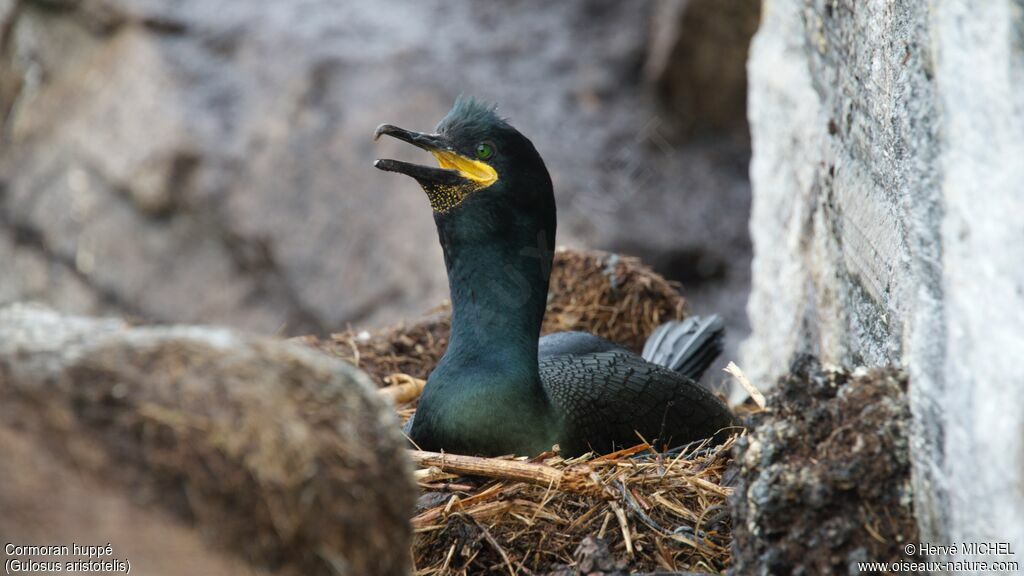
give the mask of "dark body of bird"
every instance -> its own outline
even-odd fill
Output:
[[[573,455],[590,450],[606,452],[645,440],[672,446],[706,438],[721,439],[736,423],[729,409],[718,399],[695,382],[721,350],[723,327],[717,316],[662,325],[648,341],[643,357],[592,335],[578,332],[560,333],[540,338],[554,248],[556,217],[553,189],[545,164],[531,142],[495,114],[494,109],[461,97],[434,134],[415,133],[385,124],[376,130],[432,152],[440,164],[439,169],[391,160],[378,160],[376,167],[413,176],[426,191],[432,207],[448,273],[453,313],[451,334],[447,351],[429,378],[414,418],[406,428],[412,441],[422,449],[467,454],[536,454],[558,444],[564,454]]]

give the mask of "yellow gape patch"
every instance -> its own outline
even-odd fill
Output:
[[[446,150],[430,151],[437,160],[440,168],[458,171],[462,177],[475,183],[478,190],[488,187],[498,180],[498,175],[495,169],[482,161],[474,160]]]

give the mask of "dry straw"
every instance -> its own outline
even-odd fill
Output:
[[[416,478],[424,492],[419,512],[413,517],[415,574],[430,575],[505,573],[517,574],[544,573],[578,562],[577,548],[588,535],[605,539],[613,556],[632,571],[685,571],[720,572],[729,565],[730,528],[725,499],[731,490],[721,485],[732,444],[732,440],[718,447],[698,445],[673,453],[655,453],[646,444],[600,458],[590,455],[567,461],[550,452],[529,462],[521,459],[478,458],[411,452],[420,467]]]

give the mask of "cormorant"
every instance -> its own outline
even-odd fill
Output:
[[[389,135],[432,153],[439,165],[439,169],[393,160],[376,160],[376,168],[414,177],[426,192],[432,209],[448,273],[452,309],[451,332],[447,351],[429,377],[415,415],[407,429],[412,441],[422,449],[455,453],[489,455],[511,454],[534,455],[559,444],[562,454],[575,455],[591,450],[603,453],[638,444],[641,438],[671,446],[706,438],[722,439],[737,421],[724,403],[694,382],[721,351],[724,326],[716,316],[662,325],[648,340],[643,357],[599,337],[581,332],[557,333],[540,338],[555,244],[556,210],[552,184],[546,166],[531,141],[497,115],[494,107],[462,96],[432,134],[414,132],[386,124],[377,127],[374,136]]]

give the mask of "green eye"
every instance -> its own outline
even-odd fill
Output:
[[[475,151],[477,158],[481,160],[486,160],[492,157],[494,153],[494,146],[487,142],[478,144]]]

